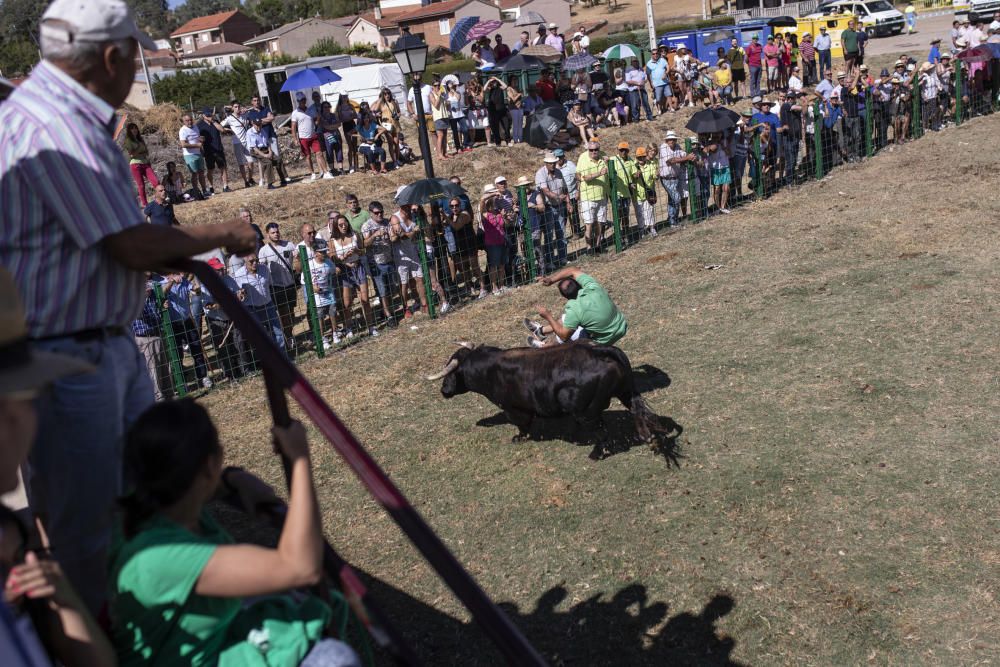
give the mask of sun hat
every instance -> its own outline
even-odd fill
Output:
[[[543,162],[548,163],[554,163],[558,162],[558,158],[551,152],[546,152],[543,159]]]
[[[557,28],[557,24],[553,22],[551,22],[548,24],[548,28],[551,29],[555,29]]]
[[[846,78],[846,73],[843,71],[838,71],[836,75],[836,78],[840,79],[842,78]]]
[[[697,136],[689,138],[692,145],[700,145],[700,141]]]
[[[644,157],[647,155],[646,150],[644,146],[639,146],[635,151],[636,158],[637,157]]]
[[[89,372],[96,370],[91,364],[71,356],[34,349],[29,343],[24,311],[17,287],[12,276],[6,269],[0,268],[0,395],[38,390],[55,380],[65,376]]]
[[[531,185],[534,183],[528,176],[523,175],[519,177],[515,183],[515,187]]]
[[[935,68],[936,66],[935,64],[928,62],[924,62],[921,66],[919,70],[922,73],[926,72]]]
[[[584,36],[583,33],[582,33],[578,31],[573,34],[572,39],[575,40],[580,39]]]
[[[863,64],[859,67],[860,72],[861,71],[864,72],[869,70],[868,66]]]
[[[963,47],[967,46],[968,42],[963,38],[960,38],[955,41],[955,45],[959,47]]]
[[[679,138],[675,131],[671,130],[668,130],[665,136],[666,141],[667,140],[673,139],[677,139]]]
[[[497,194],[497,188],[492,184],[486,184],[483,188],[483,196],[492,195]]]
[[[891,83],[896,84],[901,84],[902,80],[898,75],[893,75],[891,79]]]
[[[40,34],[47,38],[67,43],[76,41],[97,43],[129,38],[135,39],[144,50],[153,51],[158,49],[155,41],[138,27],[133,12],[123,0],[54,0],[45,11],[41,18]],[[49,24],[48,21],[55,21],[59,24]]]
[[[939,38],[934,38],[936,39],[932,39],[930,42],[931,45],[935,44],[939,44],[942,40]]]
[[[746,117],[752,117],[754,112],[750,109],[746,109],[741,112],[741,116]]]
[[[890,74],[888,70],[889,69],[883,68],[880,73],[880,77],[888,77]]]
[[[756,95],[751,98],[751,104],[760,104],[763,98],[759,95]]]
[[[951,53],[947,52],[941,54],[940,58],[943,60],[944,59],[951,59],[952,57]]]

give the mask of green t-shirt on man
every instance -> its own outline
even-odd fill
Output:
[[[348,220],[353,230],[356,234],[360,234],[363,225],[369,218],[369,212],[363,209],[356,214],[352,214],[349,210],[343,214]]]
[[[594,279],[586,274],[580,274],[575,278],[580,287],[576,298],[567,301],[564,312],[563,325],[572,331],[581,326],[586,330],[592,340],[601,344],[612,345],[627,333],[627,320],[617,308],[604,288]]]
[[[117,530],[112,547],[110,612],[112,625],[112,640],[121,666],[148,665],[155,656],[156,664],[168,667],[194,666],[245,667],[296,667],[320,638],[332,615],[329,606],[312,595],[299,602],[287,595],[269,596],[246,605],[243,599],[202,596],[195,592],[195,585],[218,545],[232,544],[232,539],[207,513],[203,513],[198,535],[158,515],[143,524],[139,533],[127,541]]]
[[[845,54],[857,54],[859,50],[857,32],[850,29],[844,29],[841,35],[841,42],[843,50]]]

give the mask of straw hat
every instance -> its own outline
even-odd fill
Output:
[[[484,185],[483,190],[483,197],[497,194],[497,190],[496,186],[491,183]]]
[[[522,175],[517,180],[515,183],[515,187],[528,186],[535,184],[528,176]]]
[[[75,357],[32,349],[28,341],[24,310],[18,291],[12,276],[6,269],[0,268],[0,395],[4,395],[37,390],[62,377],[94,371],[94,366]]]

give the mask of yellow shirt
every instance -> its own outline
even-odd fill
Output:
[[[718,68],[713,74],[713,80],[715,85],[721,87],[725,87],[730,85],[732,81],[732,71],[728,68]]]
[[[600,201],[607,198],[607,173],[587,181],[584,177],[596,174],[601,169],[604,158],[592,159],[589,152],[584,152],[577,161],[577,178],[579,186],[579,201]]]

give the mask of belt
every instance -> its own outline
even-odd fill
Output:
[[[85,342],[129,335],[129,333],[124,326],[109,326],[107,327],[100,327],[82,330],[76,332],[46,336],[32,338],[31,340],[35,342],[39,342],[70,338],[77,342]]]

